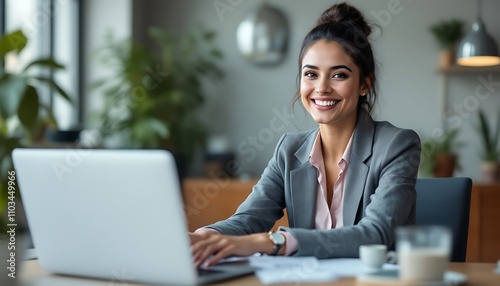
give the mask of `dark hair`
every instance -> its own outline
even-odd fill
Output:
[[[358,109],[364,108],[370,113],[376,100],[376,88],[375,61],[371,45],[368,39],[372,31],[373,25],[366,22],[362,13],[354,7],[346,3],[340,3],[332,6],[323,12],[316,25],[306,36],[303,41],[298,61],[299,69],[298,79],[300,79],[302,61],[305,54],[311,45],[321,40],[337,42],[353,60],[360,70],[360,84],[368,77],[371,82],[371,86],[366,96],[359,96]],[[293,103],[299,100],[301,95],[299,90],[294,97]]]

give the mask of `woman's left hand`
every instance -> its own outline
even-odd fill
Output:
[[[204,239],[193,241],[192,242],[191,248],[194,261],[197,267],[204,263],[206,259],[212,255],[215,255],[205,263],[206,266],[211,266],[217,263],[221,259],[232,255],[239,256],[249,256],[258,252],[271,254],[273,250],[273,245],[267,233],[262,233],[239,236],[224,235],[214,232],[205,235]]]

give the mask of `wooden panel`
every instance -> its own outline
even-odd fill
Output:
[[[486,184],[474,183],[472,191],[470,220],[467,255],[467,261],[474,262],[497,262],[500,258],[500,183]]]
[[[471,204],[469,220],[469,230],[467,246],[466,262],[480,262],[479,255],[479,249],[480,231],[479,233],[480,225],[479,207],[481,198],[479,194],[481,192],[473,185],[471,196]]]
[[[206,178],[202,179],[194,178],[189,178],[184,180],[183,185],[183,194],[189,230],[193,231],[203,226],[225,219],[234,214],[237,208],[247,197],[258,180],[256,179],[245,181],[238,180],[233,178],[215,179]],[[286,212],[284,217],[277,221],[273,229],[276,230],[278,226],[288,226]]]

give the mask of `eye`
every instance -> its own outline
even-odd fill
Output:
[[[303,76],[308,78],[312,78],[317,77],[316,73],[312,71],[308,71],[304,72]]]
[[[333,78],[339,78],[343,79],[348,77],[348,75],[342,72],[337,72],[333,74],[332,77]]]

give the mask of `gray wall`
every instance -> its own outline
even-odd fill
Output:
[[[292,121],[286,117],[291,99],[296,90],[297,58],[301,41],[322,11],[336,1],[328,0],[268,0],[286,14],[290,22],[289,52],[284,62],[274,67],[259,67],[245,61],[237,49],[235,35],[239,22],[262,1],[240,0],[185,0],[181,1],[147,0],[140,9],[134,9],[133,19],[143,20],[134,24],[133,32],[136,38],[144,39],[147,26],[155,25],[182,33],[194,25],[201,23],[217,32],[219,44],[226,58],[220,63],[226,73],[225,80],[207,87],[209,94],[206,107],[200,114],[210,126],[211,133],[228,137],[230,148],[236,153],[244,171],[257,177],[266,165],[281,134],[285,132],[307,129],[315,126],[301,109],[297,107],[296,120]],[[374,51],[379,63],[379,100],[374,115],[377,120],[387,120],[398,126],[415,129],[423,139],[431,136],[441,127],[440,112],[440,95],[442,76],[437,72],[439,48],[428,27],[439,21],[457,17],[466,21],[468,29],[476,14],[476,2],[468,0],[413,1],[409,0],[378,0],[374,1],[349,1],[362,10],[371,21],[379,24],[384,29],[373,41]],[[462,106],[463,111],[449,116],[456,116],[453,123],[461,127],[460,139],[466,144],[460,153],[460,161],[463,168],[456,174],[479,178],[479,139],[475,130],[477,106],[485,109],[492,120],[500,104],[500,73],[492,74],[467,74],[450,76],[448,84],[448,107]],[[500,43],[500,20],[498,16],[500,1],[484,0],[483,5],[483,18],[491,35]],[[489,86],[490,97],[479,99],[475,92],[478,85],[482,84],[478,76],[499,83]],[[230,9],[223,11],[215,9],[224,5]]]

